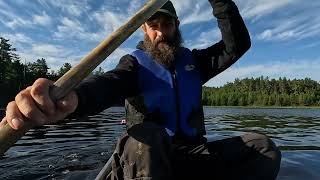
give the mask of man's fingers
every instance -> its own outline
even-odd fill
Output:
[[[16,130],[22,127],[23,127],[24,123],[23,118],[21,117],[23,117],[18,108],[17,104],[13,101],[14,102],[10,102],[7,106],[6,113],[6,118],[5,116],[1,122],[1,124],[5,125],[7,123],[14,129],[16,129]],[[5,121],[7,122],[3,122],[4,121]]]
[[[26,88],[28,89],[24,90],[17,95],[15,99],[15,101],[21,113],[27,118],[31,120],[38,125],[40,125],[44,124],[46,117],[41,111],[38,107],[33,100],[33,99],[30,94],[30,89]]]
[[[73,91],[63,99],[57,102],[57,106],[59,111],[64,113],[69,114],[75,111],[76,108],[78,104],[78,98],[75,92]]]
[[[37,105],[42,111],[48,115],[50,115],[54,114],[55,110],[55,106],[51,99],[49,95],[49,87],[54,83],[46,79],[39,79],[35,81],[30,91],[30,93]]]

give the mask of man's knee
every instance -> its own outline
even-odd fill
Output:
[[[249,133],[242,136],[241,137],[244,142],[246,145],[248,147],[255,152],[258,152],[257,163],[262,163],[261,165],[264,167],[268,167],[269,172],[263,171],[268,174],[265,175],[271,178],[269,179],[272,179],[276,177],[279,171],[280,167],[281,157],[281,153],[279,149],[271,139],[267,136],[262,134],[253,133]]]
[[[279,149],[271,139],[267,136],[262,134],[254,133],[249,133],[242,136],[241,137],[244,142],[247,146],[252,148],[267,157],[270,158],[275,161],[280,161],[281,157],[281,153]]]
[[[144,177],[161,177],[163,178],[169,176],[170,172],[170,141],[168,135],[164,129],[154,124],[150,123],[144,123],[135,125],[129,129],[125,135],[120,138],[117,145],[117,149],[116,158],[113,159],[119,163],[115,162],[114,169],[119,169],[119,165],[123,167],[123,174],[127,177],[133,178]]]
[[[132,138],[140,142],[149,146],[153,146],[166,145],[166,146],[170,145],[170,138],[166,131],[165,132],[165,128],[153,123],[141,123],[143,124],[138,124],[133,126],[129,129],[127,130],[127,134]]]
[[[120,154],[128,156],[139,156],[147,154],[153,154],[160,155],[157,153],[169,153],[171,144],[170,139],[164,128],[161,127],[153,123],[144,123],[138,124],[133,126],[129,129],[127,131],[118,141],[117,146],[117,150]]]

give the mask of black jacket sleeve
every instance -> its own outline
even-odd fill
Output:
[[[103,74],[99,76],[92,76],[82,82],[75,90],[78,96],[79,103],[77,108],[75,112],[71,114],[71,117],[78,117],[88,115],[95,114],[104,110],[116,104],[123,103],[125,98],[138,94],[138,63],[136,59],[130,55],[126,55],[121,58],[116,68]]]
[[[204,84],[213,77],[220,73],[229,67],[239,59],[251,46],[250,37],[247,29],[242,18],[239,13],[238,9],[235,4],[235,3],[230,0],[209,0],[210,3],[213,9],[213,14],[217,19],[218,23],[222,36],[222,40],[208,48],[199,50],[195,49],[192,51],[193,55],[197,60],[199,64],[202,75],[202,83]]]

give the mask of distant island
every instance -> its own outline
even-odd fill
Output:
[[[262,76],[258,78],[235,79],[235,81],[218,88],[212,87],[204,87],[202,101],[204,106],[256,106],[293,107],[304,107],[315,106],[320,107],[320,84],[316,81],[309,79],[311,78],[287,80],[285,77],[277,79],[271,79]],[[52,70],[48,72],[49,68],[44,58],[40,58],[31,63],[22,63],[20,58],[16,53],[16,49],[12,47],[8,40],[0,36],[0,108],[4,108],[7,103],[12,100],[19,91],[29,86],[38,78],[47,78],[55,81],[70,69],[72,64],[68,63],[63,64],[61,68],[57,71]],[[91,75],[98,75],[104,73],[103,69],[101,67]],[[120,102],[117,105],[124,104]]]

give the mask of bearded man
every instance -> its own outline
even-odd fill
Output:
[[[100,76],[91,77],[83,82],[63,100],[55,105],[48,96],[48,90],[52,82],[44,79],[37,80],[32,87],[26,89],[18,94],[15,101],[8,104],[6,116],[1,123],[8,123],[15,129],[19,129],[23,124],[24,120],[31,119],[35,123],[40,125],[57,121],[69,115],[80,116],[98,113],[103,110],[122,100],[125,100],[127,131],[119,138],[116,149],[113,155],[112,174],[113,179],[154,179],[158,180],[175,179],[275,179],[279,170],[281,156],[280,152],[273,142],[265,135],[251,133],[236,137],[210,142],[206,141],[203,112],[201,100],[202,85],[212,78],[232,65],[249,49],[251,44],[249,34],[236,6],[231,0],[209,0],[222,35],[221,41],[207,48],[190,50],[182,46],[182,40],[179,28],[179,21],[173,4],[169,1],[141,27],[144,33],[144,41],[140,42],[135,51],[122,57],[116,68]]]

